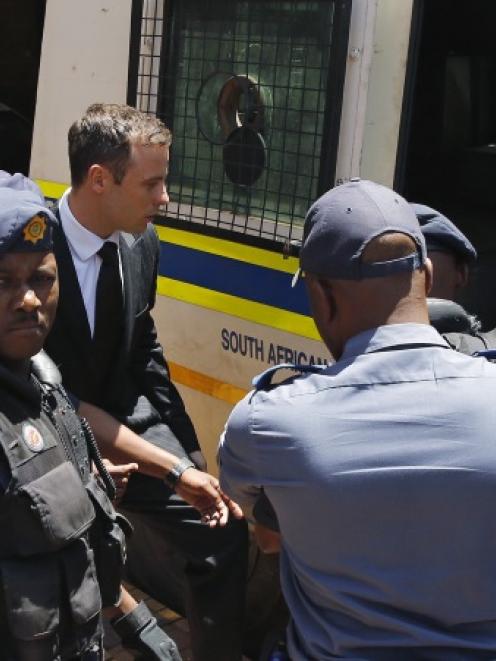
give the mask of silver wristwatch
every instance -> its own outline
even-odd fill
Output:
[[[170,470],[164,477],[164,481],[170,488],[174,489],[179,481],[180,478],[185,471],[190,468],[195,468],[195,464],[190,460],[186,458],[182,458],[178,463],[173,466]]]

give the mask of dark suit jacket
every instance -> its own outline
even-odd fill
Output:
[[[111,374],[103,385],[97,362],[92,354],[92,341],[84,304],[68,243],[60,225],[54,230],[54,249],[59,270],[60,296],[56,319],[45,345],[46,350],[59,367],[65,387],[78,398],[98,405],[142,436],[179,456],[183,456],[199,448],[195,431],[179,394],[170,379],[169,372],[150,312],[154,307],[159,254],[159,241],[152,224],[139,238],[122,232],[120,238],[120,250],[122,265],[124,300],[123,330]]]

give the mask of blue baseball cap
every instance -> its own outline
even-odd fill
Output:
[[[412,203],[411,205],[418,219],[421,229],[426,241],[428,251],[435,251],[453,253],[461,257],[468,262],[473,264],[477,259],[477,251],[467,237],[457,228],[455,224],[437,210],[421,204]]]
[[[328,191],[311,206],[306,217],[302,245],[300,252],[300,270],[333,279],[355,280],[392,275],[403,272],[411,272],[423,266],[426,260],[426,246],[414,211],[402,197],[387,187],[365,180],[355,178]],[[418,248],[411,255],[387,261],[372,263],[362,263],[362,256],[365,249],[373,239],[388,232],[403,233],[412,238]],[[299,274],[294,277],[295,283]]]
[[[52,229],[55,218],[53,214],[46,206],[44,198],[36,184],[20,173],[12,175],[4,171],[0,171],[0,257],[9,252],[45,252],[53,250]]]

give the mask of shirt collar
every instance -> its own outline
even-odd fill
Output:
[[[408,344],[408,345],[429,344],[446,348],[450,347],[439,333],[431,326],[427,324],[411,323],[404,323],[402,324],[392,324],[369,329],[360,333],[349,339],[345,346],[341,359],[347,359],[364,353],[368,353],[389,347]]]
[[[104,240],[80,224],[70,209],[68,198],[72,188],[70,188],[64,192],[59,203],[59,209],[62,228],[72,251],[81,261],[86,261],[95,255],[106,241],[114,242],[118,247],[119,235],[118,230]]]

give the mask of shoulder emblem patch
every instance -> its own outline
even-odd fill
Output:
[[[33,425],[29,424],[24,424],[22,428],[22,436],[24,441],[30,450],[34,452],[40,452],[44,447],[44,441],[42,436],[40,432]]]

